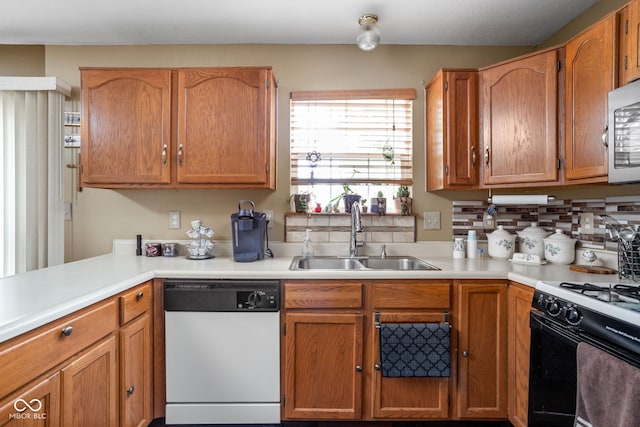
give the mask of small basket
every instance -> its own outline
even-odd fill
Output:
[[[640,281],[640,239],[637,238],[632,241],[618,240],[618,274],[620,278],[629,279],[635,281]]]

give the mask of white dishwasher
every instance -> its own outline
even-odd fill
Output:
[[[166,280],[164,300],[165,308],[166,384],[166,424],[280,424],[280,354],[279,313],[280,307],[279,282],[274,280]]]

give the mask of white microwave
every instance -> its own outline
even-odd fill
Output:
[[[639,80],[608,92],[608,131],[607,135],[608,145],[608,182],[613,183],[625,183],[640,182],[640,80]]]

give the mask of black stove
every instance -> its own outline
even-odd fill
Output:
[[[612,283],[594,283],[550,282],[544,281],[537,284],[533,303],[533,307],[543,312],[545,316],[578,333],[592,336],[621,347],[640,356],[640,286],[632,284]]]

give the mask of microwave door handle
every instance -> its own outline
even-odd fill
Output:
[[[605,125],[601,138],[602,140],[602,142],[605,148],[608,148],[608,137],[607,139],[608,133],[608,125]]]

